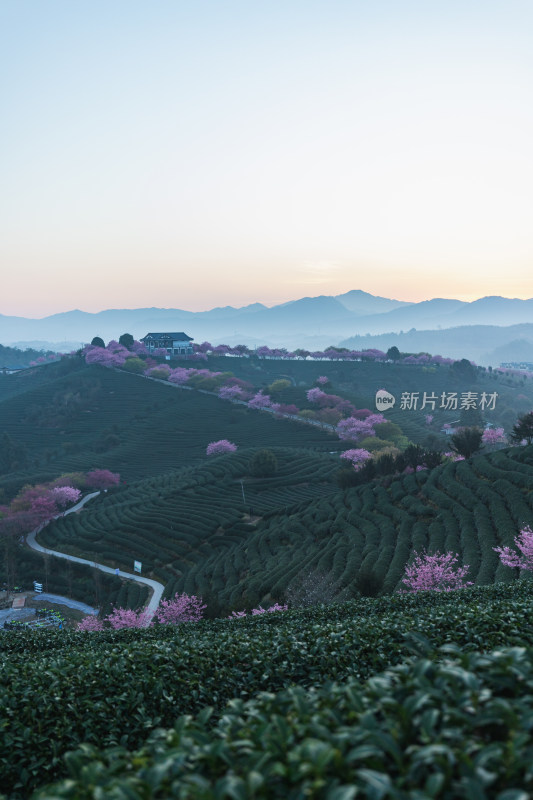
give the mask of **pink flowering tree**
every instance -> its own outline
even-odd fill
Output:
[[[49,495],[47,496],[37,497],[32,501],[30,509],[30,514],[34,524],[40,524],[49,521],[54,517],[58,510],[54,499]]]
[[[463,461],[465,460],[464,456],[458,455],[455,453],[451,451],[447,451],[442,455],[446,458],[449,459],[454,462]]]
[[[346,441],[352,441],[356,442],[367,437],[376,435],[372,422],[369,421],[370,417],[364,420],[360,420],[354,417],[349,417],[339,422],[336,429],[340,439]]]
[[[88,472],[86,475],[86,484],[89,488],[100,489],[105,489],[120,484],[120,473],[112,473],[111,471],[104,469],[97,469]]]
[[[493,548],[498,554],[502,563],[507,566],[529,571],[533,571],[533,531],[530,526],[525,526],[514,540],[515,546],[519,552],[512,550],[509,546]]]
[[[260,606],[257,608],[252,609],[252,616],[258,615],[266,613],[271,613],[279,611],[284,611],[288,610],[288,605],[281,605],[277,603],[267,609],[265,609]]]
[[[202,598],[185,594],[181,594],[176,593],[172,599],[161,601],[158,608],[155,613],[155,617],[160,624],[177,624],[185,622],[195,622],[202,619],[204,610],[207,606],[202,603]]]
[[[148,355],[149,352],[144,343],[134,339],[133,345],[131,347],[131,351],[138,355]]]
[[[484,445],[494,445],[502,443],[506,443],[506,438],[505,433],[503,427],[484,429],[482,437],[482,441]]]
[[[316,387],[307,391],[306,396],[308,401],[314,403],[318,403],[326,397],[326,393],[324,393],[320,388]]]
[[[449,591],[463,588],[472,585],[472,581],[464,581],[469,569],[469,564],[462,567],[455,567],[459,557],[450,551],[445,553],[436,552],[433,556],[425,552],[419,555],[415,550],[413,561],[405,568],[405,575],[402,581],[406,586],[408,592],[431,591]]]
[[[124,628],[144,628],[149,626],[151,622],[151,616],[149,612],[143,609],[139,610],[126,609],[122,608],[114,608],[111,614],[104,618],[104,622],[108,623],[111,628],[116,630]]]
[[[77,502],[81,496],[81,491],[71,486],[59,486],[61,487],[56,487],[50,490],[50,495],[59,508],[64,508]]]
[[[262,615],[260,614],[288,611],[288,605],[281,605],[278,603],[276,603],[265,610],[262,606],[252,609],[251,614],[253,616]],[[247,616],[247,611],[233,611],[231,615],[229,615],[228,619],[238,619],[243,618]]]
[[[208,456],[232,453],[237,450],[237,446],[225,439],[209,443],[206,449],[206,455]]]
[[[93,632],[102,631],[104,626],[102,621],[95,616],[90,615],[83,618],[78,624],[76,629],[79,631],[88,632]]]
[[[227,400],[242,400],[246,397],[245,393],[240,386],[234,385],[232,386],[224,385],[219,388],[218,392],[218,396],[222,399]]]
[[[270,396],[266,395],[259,391],[256,395],[249,400],[248,405],[251,408],[258,409],[266,407],[271,407],[272,403]]]
[[[191,373],[196,373],[196,370],[187,369],[182,367],[178,367],[178,368],[171,370],[169,374],[168,381],[175,384],[180,385],[186,384],[190,377],[191,377]]]
[[[323,386],[329,383],[329,378],[326,376],[319,376],[316,380],[315,382],[321,386]]]
[[[366,461],[372,457],[371,453],[365,449],[361,448],[357,448],[355,449],[351,449],[343,452],[340,457],[348,461],[353,465],[356,470],[359,470]]]

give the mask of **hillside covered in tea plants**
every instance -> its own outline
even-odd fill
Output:
[[[250,472],[255,450],[247,449],[213,459],[204,465],[128,485],[91,501],[82,513],[54,521],[39,535],[44,546],[127,568],[135,557],[143,561],[147,573],[166,584],[166,596],[177,591],[203,595],[220,612],[286,599],[291,588],[307,579],[317,585],[316,601],[354,597],[361,593],[393,592],[401,587],[402,576],[413,551],[453,551],[470,567],[469,578],[479,586],[514,579],[513,571],[501,564],[493,547],[511,545],[520,528],[533,523],[533,447],[510,448],[465,461],[449,462],[437,468],[374,481],[352,489],[340,490],[335,481],[339,456],[273,447],[279,466],[274,476],[257,478]]]
[[[51,781],[66,777],[57,787],[42,788],[36,798],[173,797],[200,799],[313,797],[322,800],[341,797],[470,797],[503,798],[502,791],[532,786],[528,743],[533,677],[532,583],[521,582],[451,592],[399,595],[234,620],[222,619],[140,630],[94,632],[3,633],[0,672],[0,715],[4,721],[0,747],[3,796],[20,799]]]
[[[38,536],[45,547],[131,571],[134,558],[143,562],[143,573],[164,582],[168,599],[178,591],[203,596],[210,620],[138,630],[0,632],[0,763],[4,798],[36,798],[173,797],[195,800],[313,797],[322,800],[431,797],[524,800],[523,788],[533,788],[528,737],[533,677],[532,583],[499,561],[493,547],[511,545],[520,528],[533,524],[533,445],[499,449],[461,461],[448,460],[434,468],[379,476],[362,485],[341,489],[339,454],[350,445],[329,428],[222,400],[212,393],[82,362],[75,358],[0,380],[1,432],[10,458],[0,478],[5,504],[25,486],[98,469],[120,472],[121,482],[89,501],[81,511],[51,521]],[[138,608],[147,597],[136,585],[112,576],[96,580],[97,570],[38,555],[13,540],[21,575],[42,561],[59,590],[73,596],[93,593],[96,604]],[[374,387],[414,386],[425,392],[427,372],[388,364],[334,364],[326,379],[349,403],[371,407]],[[400,594],[403,574],[414,552],[426,549],[456,552],[475,586],[450,593]],[[255,364],[236,359],[233,373],[264,392],[290,368],[309,370],[309,363],[269,364],[255,381],[245,375]],[[396,424],[383,429],[395,439],[423,442],[428,433],[424,416],[408,418],[397,410]],[[315,364],[307,382],[294,372],[282,384],[280,401],[302,407],[318,372]],[[287,601],[293,610],[227,619],[231,611]],[[510,384],[503,394],[510,410],[529,402],[523,386]],[[370,392],[357,394],[357,368],[376,371]],[[224,438],[236,445],[236,451],[207,457],[207,444]],[[446,367],[440,384],[468,388]],[[479,388],[498,382],[487,374],[475,373]],[[344,384],[336,370],[354,370]],[[445,447],[437,423],[432,436]]]
[[[337,479],[341,453],[350,443],[339,440],[332,425],[311,424],[313,419],[285,418],[221,399],[212,390],[218,383],[208,376],[184,387],[71,358],[0,379],[0,415],[4,448],[0,490],[6,503],[23,487],[96,468],[111,469],[121,474],[121,485],[92,501],[82,512],[51,523],[39,536],[45,546],[131,571],[133,560],[142,560],[144,573],[166,584],[166,597],[177,591],[195,592],[210,599],[211,615],[260,602],[281,601],[305,578],[319,583],[328,598],[348,598],[362,593],[390,592],[397,588],[412,551],[426,548],[453,550],[470,567],[472,579],[483,585],[511,574],[499,565],[492,546],[511,543],[520,526],[531,522],[531,448],[500,451],[462,463],[447,463],[434,470],[383,478],[352,490],[340,490]],[[214,357],[209,359],[209,375],[232,376],[290,406],[309,407],[307,395],[318,374],[348,402],[372,407],[373,391],[380,386],[438,391],[449,385],[457,391],[473,386],[488,391],[498,384],[498,401],[521,407],[527,400],[528,383],[513,384],[470,365],[425,367],[376,362],[310,362]],[[414,442],[429,438],[443,450],[448,443],[432,420],[432,433],[423,415],[395,409],[396,417],[404,427],[387,423],[368,447],[397,447],[412,430]],[[255,475],[251,465],[256,452],[267,447],[277,464],[272,474]],[[40,556],[19,548],[19,581],[39,569]],[[206,458],[206,444],[219,439],[231,440],[238,447],[234,455]],[[66,567],[54,561],[50,579],[54,586],[80,586]],[[130,605],[145,595],[122,590],[119,596]],[[89,600],[86,575],[83,598]]]

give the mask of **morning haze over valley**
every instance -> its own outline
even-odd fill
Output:
[[[0,800],[81,800],[167,798],[186,800],[456,800],[528,800],[533,794],[532,751],[533,677],[533,209],[531,5],[520,0],[483,6],[469,0],[367,4],[358,0],[243,2],[22,0],[0,3],[0,64],[4,73],[0,245]]]

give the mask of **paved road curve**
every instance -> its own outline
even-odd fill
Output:
[[[36,541],[37,534],[44,528],[47,523],[45,523],[27,535],[26,541],[29,547],[37,551],[77,563],[89,565],[109,574],[117,574],[121,577],[130,580],[146,585],[152,590],[152,595],[146,609],[149,613],[151,619],[160,602],[164,589],[164,585],[154,580],[120,570],[118,573],[112,568],[96,562],[45,548]],[[100,494],[100,492],[94,492],[87,495],[74,506],[67,510],[62,514],[56,516],[61,516],[78,511],[87,502]]]

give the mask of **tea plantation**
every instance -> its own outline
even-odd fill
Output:
[[[503,789],[531,787],[530,733],[533,690],[533,585],[522,581],[441,594],[397,595],[235,620],[217,620],[142,630],[107,631],[91,634],[52,631],[3,633],[0,696],[2,789],[9,797],[24,797],[35,788],[70,772],[73,777],[56,789],[44,790],[39,797],[318,797],[498,797]],[[82,750],[64,760],[64,754],[84,744]],[[211,716],[201,710],[210,706]]]
[[[133,559],[142,560],[144,573],[165,583],[167,598],[177,592],[203,595],[211,618],[201,622],[116,631],[0,631],[0,790],[2,798],[64,798],[133,800],[172,797],[195,800],[270,798],[333,800],[455,798],[528,800],[533,794],[533,580],[500,563],[493,547],[511,544],[521,527],[533,524],[533,447],[514,447],[341,491],[338,487],[339,452],[349,446],[324,430],[227,403],[214,396],[83,363],[76,358],[0,379],[0,432],[16,443],[17,465],[0,476],[1,501],[8,502],[24,484],[50,480],[62,473],[100,468],[121,472],[122,483],[89,502],[82,511],[51,522],[38,537],[43,545],[131,571]],[[293,382],[284,401],[296,403],[319,373],[329,375],[334,387],[360,406],[370,406],[374,389],[405,390],[472,389],[466,382],[449,386],[450,371],[377,364],[280,363],[223,358],[209,368],[229,369],[259,387],[287,374]],[[89,568],[43,558],[16,542],[20,575],[46,565],[52,590],[103,604],[137,607],[147,599],[136,586],[109,575],[97,587]],[[455,592],[399,594],[409,557],[425,549],[456,552],[476,586]],[[304,588],[315,604],[282,612],[227,620],[230,611],[294,598]],[[529,387],[511,382],[502,393],[509,413],[528,401]],[[268,447],[277,466],[269,475],[257,476],[252,465],[257,451]],[[237,453],[206,458],[206,444],[224,437],[238,445]],[[504,382],[479,371],[476,386],[496,391]],[[423,420],[405,424],[404,433],[416,440],[425,434]]]
[[[236,544],[246,541],[255,528],[258,518],[248,514],[267,515],[273,511],[303,503],[308,504],[315,498],[338,492],[335,477],[339,464],[338,456],[288,448],[273,448],[278,464],[275,476],[268,478],[255,478],[250,475],[250,463],[256,450],[245,449],[233,455],[210,459],[204,465],[133,483],[93,500],[80,515],[71,515],[53,522],[40,534],[39,541],[47,547],[131,569],[134,558],[143,561],[143,574],[149,574],[166,584],[166,595],[172,595],[189,582],[187,577],[193,565],[201,567],[214,551],[223,553]],[[218,582],[203,588],[203,596],[218,594]],[[234,582],[237,575],[225,579]]]
[[[350,598],[364,591],[364,579],[371,575],[374,591],[389,593],[400,588],[405,567],[413,550],[452,551],[470,566],[469,579],[480,585],[514,580],[513,570],[500,564],[494,546],[511,545],[520,528],[533,523],[533,446],[507,449],[461,462],[450,462],[430,471],[423,471],[343,491],[337,489],[334,479],[339,457],[275,447],[280,468],[272,478],[251,478],[248,467],[254,450],[218,457],[199,467],[123,487],[90,503],[82,514],[59,519],[44,529],[39,540],[47,547],[130,568],[134,558],[143,561],[145,571],[165,583],[167,597],[177,591],[203,595],[220,612],[285,599],[289,586],[306,575],[321,576],[338,598]]]
[[[313,426],[293,422],[222,401],[215,396],[191,390],[181,390],[169,384],[147,380],[141,377],[96,366],[87,366],[73,359],[65,364],[69,374],[60,375],[62,364],[41,367],[33,382],[30,376],[7,376],[18,379],[17,385],[33,386],[0,402],[0,434],[5,433],[26,450],[26,461],[23,468],[0,477],[0,486],[9,494],[26,483],[33,483],[62,473],[101,467],[119,472],[127,481],[149,477],[204,461],[206,445],[211,441],[227,438],[244,447],[290,446],[326,452],[345,449],[336,437]],[[44,370],[50,373],[51,379],[43,382]]]
[[[525,448],[513,448],[461,462],[450,462],[435,469],[402,476],[384,485],[377,482],[327,496],[299,506],[273,512],[248,531],[244,538],[225,551],[215,550],[205,563],[192,567],[187,577],[187,586],[198,591],[209,585],[216,586],[221,598],[234,608],[246,597],[248,603],[281,598],[293,579],[302,573],[325,575],[340,597],[351,597],[360,591],[363,578],[371,575],[373,585],[387,594],[400,588],[405,567],[413,551],[451,551],[459,554],[461,563],[470,565],[469,579],[479,585],[514,580],[513,570],[500,564],[493,547],[510,545],[522,527],[533,524],[533,446]]]

